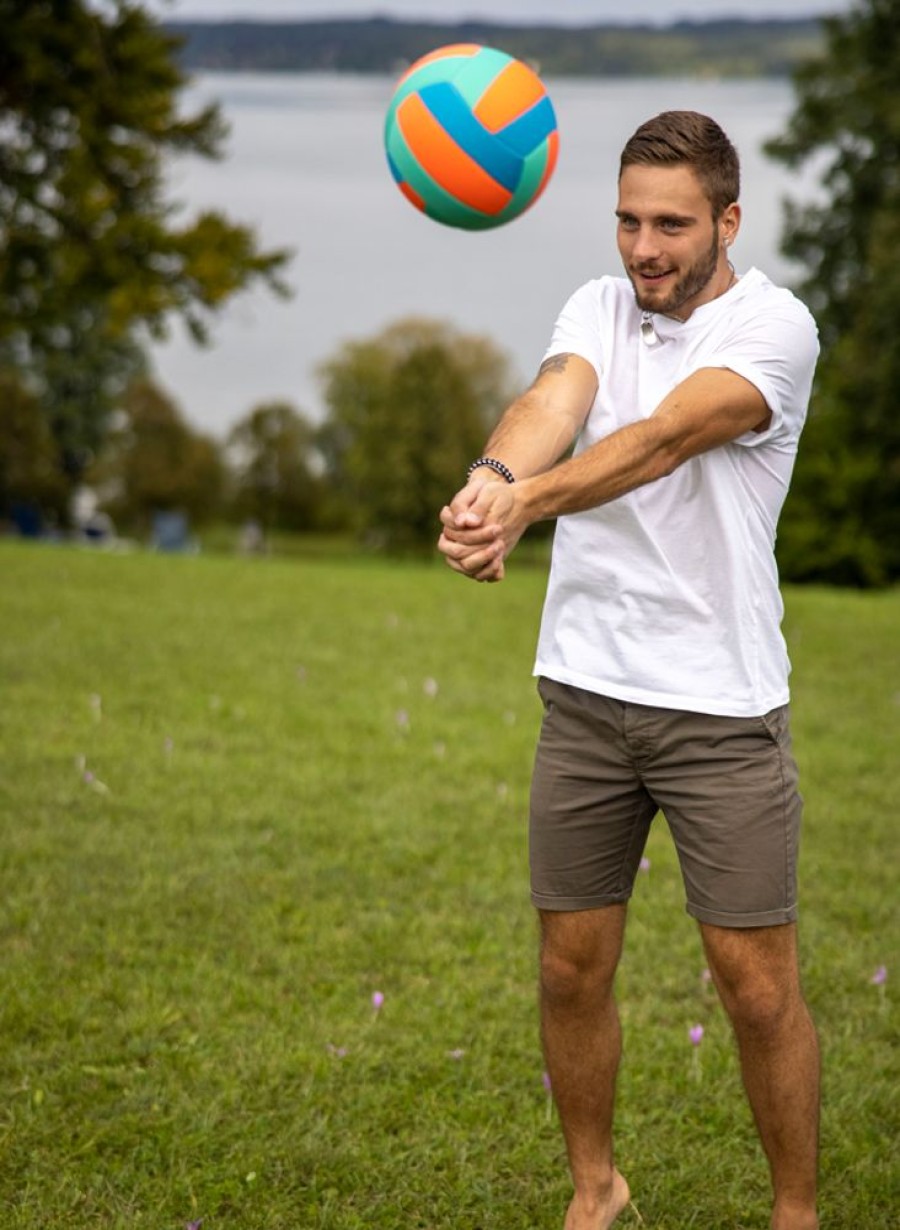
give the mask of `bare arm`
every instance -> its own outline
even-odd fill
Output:
[[[501,460],[518,479],[544,472],[568,450],[587,417],[597,391],[597,376],[592,366],[577,355],[559,354],[545,361],[529,389],[512,403],[489,438],[483,454]],[[478,477],[496,480],[496,474],[486,470]]]
[[[536,521],[596,507],[669,474],[688,459],[732,441],[750,430],[765,430],[771,415],[761,393],[748,381],[729,370],[708,368],[692,374],[663,400],[649,419],[635,422],[611,434],[577,456],[543,472],[532,474],[513,485],[484,484],[464,518],[456,520],[457,533],[442,538],[442,549],[453,567],[479,580],[496,580],[502,578],[502,563],[528,526]]]
[[[649,419],[638,421],[615,432],[579,455],[527,484],[523,492],[523,511],[529,523],[595,507],[669,474],[688,459],[725,444],[752,430],[764,430],[772,417],[760,391],[746,379],[726,369],[705,368],[691,375],[663,400]]]
[[[484,454],[505,464],[518,480],[547,472],[570,447],[588,415],[598,387],[597,375],[591,364],[577,355],[561,354],[544,361],[532,386],[511,404],[485,445]],[[501,580],[503,575],[503,561],[508,551],[499,535],[499,527],[485,523],[484,513],[475,507],[482,490],[492,485],[508,486],[491,468],[483,467],[474,471],[466,485],[440,513],[443,529],[438,545],[452,568],[468,575],[477,575],[469,570],[469,559],[475,551],[480,557],[478,580]]]

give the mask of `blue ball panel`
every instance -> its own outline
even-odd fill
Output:
[[[546,96],[536,104],[496,134],[497,138],[522,158],[526,157],[542,143],[557,127],[556,117],[550,100]]]
[[[522,166],[521,158],[498,142],[496,136],[488,132],[470,110],[468,105],[454,86],[448,83],[435,83],[420,90],[420,98],[441,126],[465,152],[499,183],[510,192],[514,192],[520,179]]]
[[[549,158],[549,148],[547,143],[543,143],[525,159],[521,184],[508,205],[496,217],[498,225],[505,223],[525,212],[535,201],[535,193],[541,184]]]

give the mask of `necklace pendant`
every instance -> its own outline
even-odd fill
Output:
[[[641,339],[645,346],[650,347],[656,346],[659,342],[659,338],[654,329],[652,321],[652,313],[648,312],[643,312],[640,328]]]

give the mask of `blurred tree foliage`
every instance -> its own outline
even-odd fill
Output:
[[[800,289],[819,321],[823,349],[809,423],[804,434],[794,480],[779,529],[779,560],[784,577],[864,586],[886,584],[900,579],[900,343],[897,330],[900,312],[900,132],[900,0],[862,0],[849,14],[825,20],[826,48],[823,57],[807,64],[796,74],[797,105],[784,136],[769,143],[768,153],[793,168],[814,157],[823,160],[823,199],[807,206],[788,204],[783,251],[806,265],[808,274]]]
[[[117,423],[109,434],[103,452],[87,476],[100,492],[104,508],[112,515],[117,525],[147,535],[155,515],[164,512],[180,512],[197,525],[211,520],[221,512],[225,478],[220,449],[216,441],[191,430],[175,404],[149,380],[139,379],[130,386],[123,397]]]
[[[175,206],[166,198],[165,159],[178,154],[219,157],[226,130],[215,106],[190,116],[179,114],[178,101],[186,80],[176,60],[180,39],[167,32],[137,3],[119,0],[0,0],[0,366],[19,372],[29,385],[54,436],[63,472],[73,483],[102,442],[118,397],[142,366],[141,333],[163,336],[171,316],[180,317],[197,341],[203,341],[214,314],[234,293],[261,279],[278,292],[286,252],[260,252],[252,232],[211,211],[178,225]]]
[[[318,436],[330,486],[344,501],[356,529],[367,543],[401,549],[433,544],[438,530],[437,511],[463,483],[467,464],[479,453],[488,432],[512,396],[511,379],[507,357],[485,337],[466,335],[441,322],[412,318],[394,323],[370,341],[348,343],[321,369],[329,418]]]
[[[4,511],[22,526],[29,522],[37,532],[48,518],[55,522],[61,519],[65,505],[65,489],[57,468],[57,454],[52,436],[35,398],[13,371],[0,371],[0,406],[3,426],[0,432],[0,514]]]
[[[304,531],[317,528],[322,497],[322,479],[317,473],[316,429],[303,415],[287,403],[275,402],[258,406],[230,432],[226,448],[231,477],[233,510],[239,517],[255,521],[262,530]]]

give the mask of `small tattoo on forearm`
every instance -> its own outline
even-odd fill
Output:
[[[564,353],[552,356],[544,361],[540,366],[538,375],[541,375],[548,372],[561,373],[566,369],[570,355]]]

